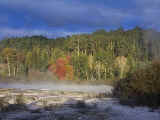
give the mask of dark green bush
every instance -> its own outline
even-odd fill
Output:
[[[145,68],[138,70],[132,74],[129,74],[126,78],[122,79],[115,84],[115,88],[113,93],[121,99],[119,100],[131,100],[129,99],[135,100],[135,102],[139,105],[157,106],[160,106],[160,61],[153,61],[152,64]]]
[[[85,102],[80,100],[79,100],[76,105],[77,108],[86,108],[87,107]]]

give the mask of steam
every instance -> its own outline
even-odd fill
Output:
[[[160,56],[159,52],[160,54],[160,32],[159,32],[155,30],[151,29],[146,31],[145,31],[143,35],[143,39],[144,39],[146,45],[147,45],[150,55],[154,56],[152,57],[155,58],[159,58]]]
[[[104,85],[73,85],[61,84],[45,83],[37,84],[33,83],[31,84],[15,83],[1,83],[0,86],[0,88],[18,89],[27,90],[25,89],[30,89],[45,90],[61,91],[81,92],[87,92],[102,93],[111,93],[113,88],[112,86]]]

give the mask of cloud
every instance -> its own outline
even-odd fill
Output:
[[[77,32],[63,31],[52,31],[48,30],[32,29],[20,29],[6,28],[2,28],[4,29],[0,29],[0,34],[1,38],[6,37],[15,37],[19,36],[21,37],[26,36],[41,35],[51,38],[61,37],[64,36],[76,34],[78,34],[81,32]]]
[[[32,16],[44,21],[48,26],[53,27],[77,26],[80,27],[100,27],[113,25],[113,26],[121,24],[125,19],[129,19],[132,15],[129,14],[131,13],[125,13],[119,9],[112,8],[106,5],[106,6],[102,4],[98,4],[90,2],[87,3],[78,1],[79,2],[72,0],[62,0],[64,1],[56,0],[30,0],[16,0],[12,1],[8,0],[2,0],[0,3],[13,9],[21,9],[25,11],[28,11]]]
[[[160,29],[160,21],[159,23],[160,15],[160,1],[158,0],[135,0],[135,1],[137,8],[137,13],[141,16],[142,20],[142,21],[144,24],[144,25],[148,26],[147,25],[152,28],[155,28]]]
[[[160,29],[160,24],[158,20],[160,19],[160,0],[121,0],[117,1],[107,0],[101,0],[99,1],[95,0],[89,1],[91,0],[0,0],[0,9],[2,8],[6,10],[5,15],[0,13],[0,26],[4,26],[4,30],[0,30],[2,36],[9,35],[26,35],[24,34],[39,35],[37,34],[48,36],[61,36],[68,35],[74,33],[85,31],[94,30],[98,28],[105,28],[110,27],[108,28],[114,27],[112,28],[118,27],[125,24],[130,25],[136,24],[142,26],[147,26]],[[13,13],[8,13],[13,15],[9,19],[3,16],[7,16],[7,10],[10,9],[10,11],[14,11],[15,15],[14,17]],[[18,13],[22,13],[19,15],[24,19],[18,19],[18,16],[16,16]],[[6,23],[12,23],[12,26]],[[53,28],[56,31],[52,32]],[[17,23],[18,28],[15,27]],[[48,30],[47,28],[52,29],[52,30]]]

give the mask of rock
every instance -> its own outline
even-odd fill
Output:
[[[15,102],[14,98],[12,98],[7,102],[10,104],[15,104]]]
[[[2,113],[6,116],[0,115],[0,118],[2,118],[2,120],[100,120],[98,119],[105,115],[104,111],[99,111],[98,107],[94,104],[98,102],[97,98],[96,100],[88,100],[96,97],[96,94],[92,93],[91,94],[87,93],[77,92],[62,92],[58,91],[40,90],[24,90],[8,89],[8,90],[4,90],[0,91],[1,94],[5,95],[6,91],[8,92],[8,94],[3,100],[5,101],[0,102],[1,103],[5,104],[6,101],[6,106],[4,105],[6,109],[2,112],[0,112],[0,114]],[[22,104],[16,104],[18,103],[24,103]],[[102,120],[104,119],[99,119]]]
[[[29,105],[31,104],[27,105],[26,104],[27,110],[32,111],[36,111],[42,108],[36,105]]]
[[[17,114],[17,112],[12,112],[8,113],[6,117],[7,117],[7,120],[28,120],[26,119],[30,120],[28,119],[31,115],[30,112],[25,112],[27,111],[23,112],[19,113],[21,114]]]

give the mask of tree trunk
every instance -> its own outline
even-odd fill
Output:
[[[77,47],[78,51],[77,54],[79,57],[80,53],[80,49],[79,42],[79,37],[78,39],[78,47],[77,45],[78,49]]]
[[[18,68],[18,66],[17,64],[14,68],[14,77],[16,77]]]
[[[9,61],[9,57],[7,55],[7,59],[8,71],[8,75],[10,78],[11,74],[11,69]]]
[[[16,76],[16,67],[14,67],[13,74],[15,78]]]

